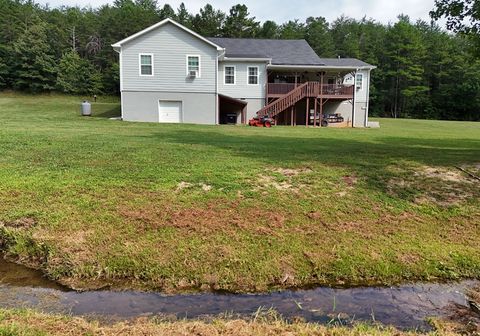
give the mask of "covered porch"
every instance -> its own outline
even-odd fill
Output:
[[[355,93],[355,69],[325,69],[321,67],[310,67],[284,68],[278,67],[269,68],[267,72],[266,95],[266,106],[258,113],[273,117],[277,125],[290,125],[347,127],[352,126],[352,112]]]
[[[353,78],[354,71],[350,70],[342,71],[330,71],[315,69],[301,69],[297,70],[287,69],[269,69],[267,72],[267,79],[266,90],[267,104],[287,94],[304,83],[309,82],[317,82],[320,86],[320,96],[329,99],[353,99],[354,91],[354,80],[346,81],[346,78]]]

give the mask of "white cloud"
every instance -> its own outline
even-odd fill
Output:
[[[380,22],[386,23],[395,21],[397,16],[402,13],[410,16],[412,20],[422,19],[429,21],[429,11],[434,7],[434,0],[404,0],[400,1],[386,0],[339,0],[335,1],[329,0],[265,0],[261,1],[257,0],[212,0],[208,1],[194,0],[184,0],[186,7],[192,12],[197,13],[206,3],[210,3],[215,8],[220,9],[226,12],[234,5],[238,3],[243,3],[247,5],[251,14],[261,21],[272,20],[281,23],[291,20],[298,19],[303,21],[310,16],[322,16],[327,18],[330,22],[337,18],[342,14],[359,19],[363,17],[372,18]],[[48,3],[52,7],[63,5],[74,6],[76,5],[97,7],[103,4],[113,2],[113,0],[38,0],[38,2],[44,4]],[[170,4],[173,8],[177,8],[183,0],[165,1]],[[158,1],[162,5],[164,1]]]

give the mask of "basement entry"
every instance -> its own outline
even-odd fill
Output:
[[[219,94],[219,124],[235,124],[239,123],[244,124],[246,123],[246,119],[247,103],[246,101]]]
[[[182,116],[182,101],[167,101],[159,100],[159,123],[180,123],[182,120],[181,116]]]

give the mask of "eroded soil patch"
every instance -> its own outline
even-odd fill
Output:
[[[0,221],[0,226],[16,229],[28,229],[33,227],[36,225],[36,221],[34,218],[28,217],[22,217],[12,221]]]
[[[462,204],[475,197],[479,197],[480,182],[454,167],[437,167],[421,166],[412,172],[408,171],[402,171],[399,177],[391,178],[388,182],[387,187],[388,193],[394,196],[399,196],[403,198],[408,198],[419,205],[433,204],[440,206],[453,206]]]
[[[303,191],[308,187],[305,183],[301,183],[295,180],[296,177],[308,174],[313,172],[312,168],[305,167],[307,168],[299,168],[295,169],[291,168],[276,168],[269,170],[262,174],[259,174],[256,179],[252,181],[254,191],[261,191],[264,193],[266,193],[268,189],[274,189],[278,191],[285,192],[291,192],[299,195]]]
[[[163,227],[171,227],[188,231],[201,233],[220,232],[226,232],[234,230],[243,229],[253,230],[260,234],[275,234],[273,229],[283,228],[286,220],[286,216],[281,210],[273,211],[257,206],[247,207],[240,205],[240,201],[224,201],[224,203],[220,203],[215,200],[204,205],[203,207],[193,206],[185,208],[170,206],[157,206],[153,204],[149,204],[142,207],[133,209],[127,206],[123,206],[119,207],[118,211],[125,219],[134,221],[138,223],[140,228],[147,230],[157,229]]]

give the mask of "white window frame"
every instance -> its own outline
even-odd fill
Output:
[[[355,85],[354,83],[356,90],[363,90],[364,74],[362,73],[357,73],[355,76]],[[358,77],[362,78],[361,79],[360,84],[360,86],[357,85]]]
[[[189,76],[189,61],[188,63],[189,57],[197,57],[198,59],[198,74],[197,78],[201,78],[201,56],[199,55],[186,55],[186,75]]]
[[[140,53],[139,56],[139,76],[144,77],[150,77],[154,76],[154,54],[150,53]],[[150,56],[151,58],[151,65],[152,73],[150,74],[142,74],[142,65],[141,60],[142,56]]]
[[[248,66],[247,69],[247,85],[254,86],[258,86],[260,81],[260,74],[259,67],[257,66]],[[250,76],[250,72],[248,71],[252,68],[256,68],[257,69],[257,73],[256,78],[257,78],[257,82],[256,84],[252,84],[249,82]]]
[[[237,80],[236,67],[235,65],[224,65],[224,75],[223,73],[224,81],[224,85],[236,85]],[[227,66],[229,68],[233,68],[234,70],[234,75],[233,73],[234,78],[234,82],[232,83],[227,83],[226,80],[227,73],[226,75],[226,70]]]

